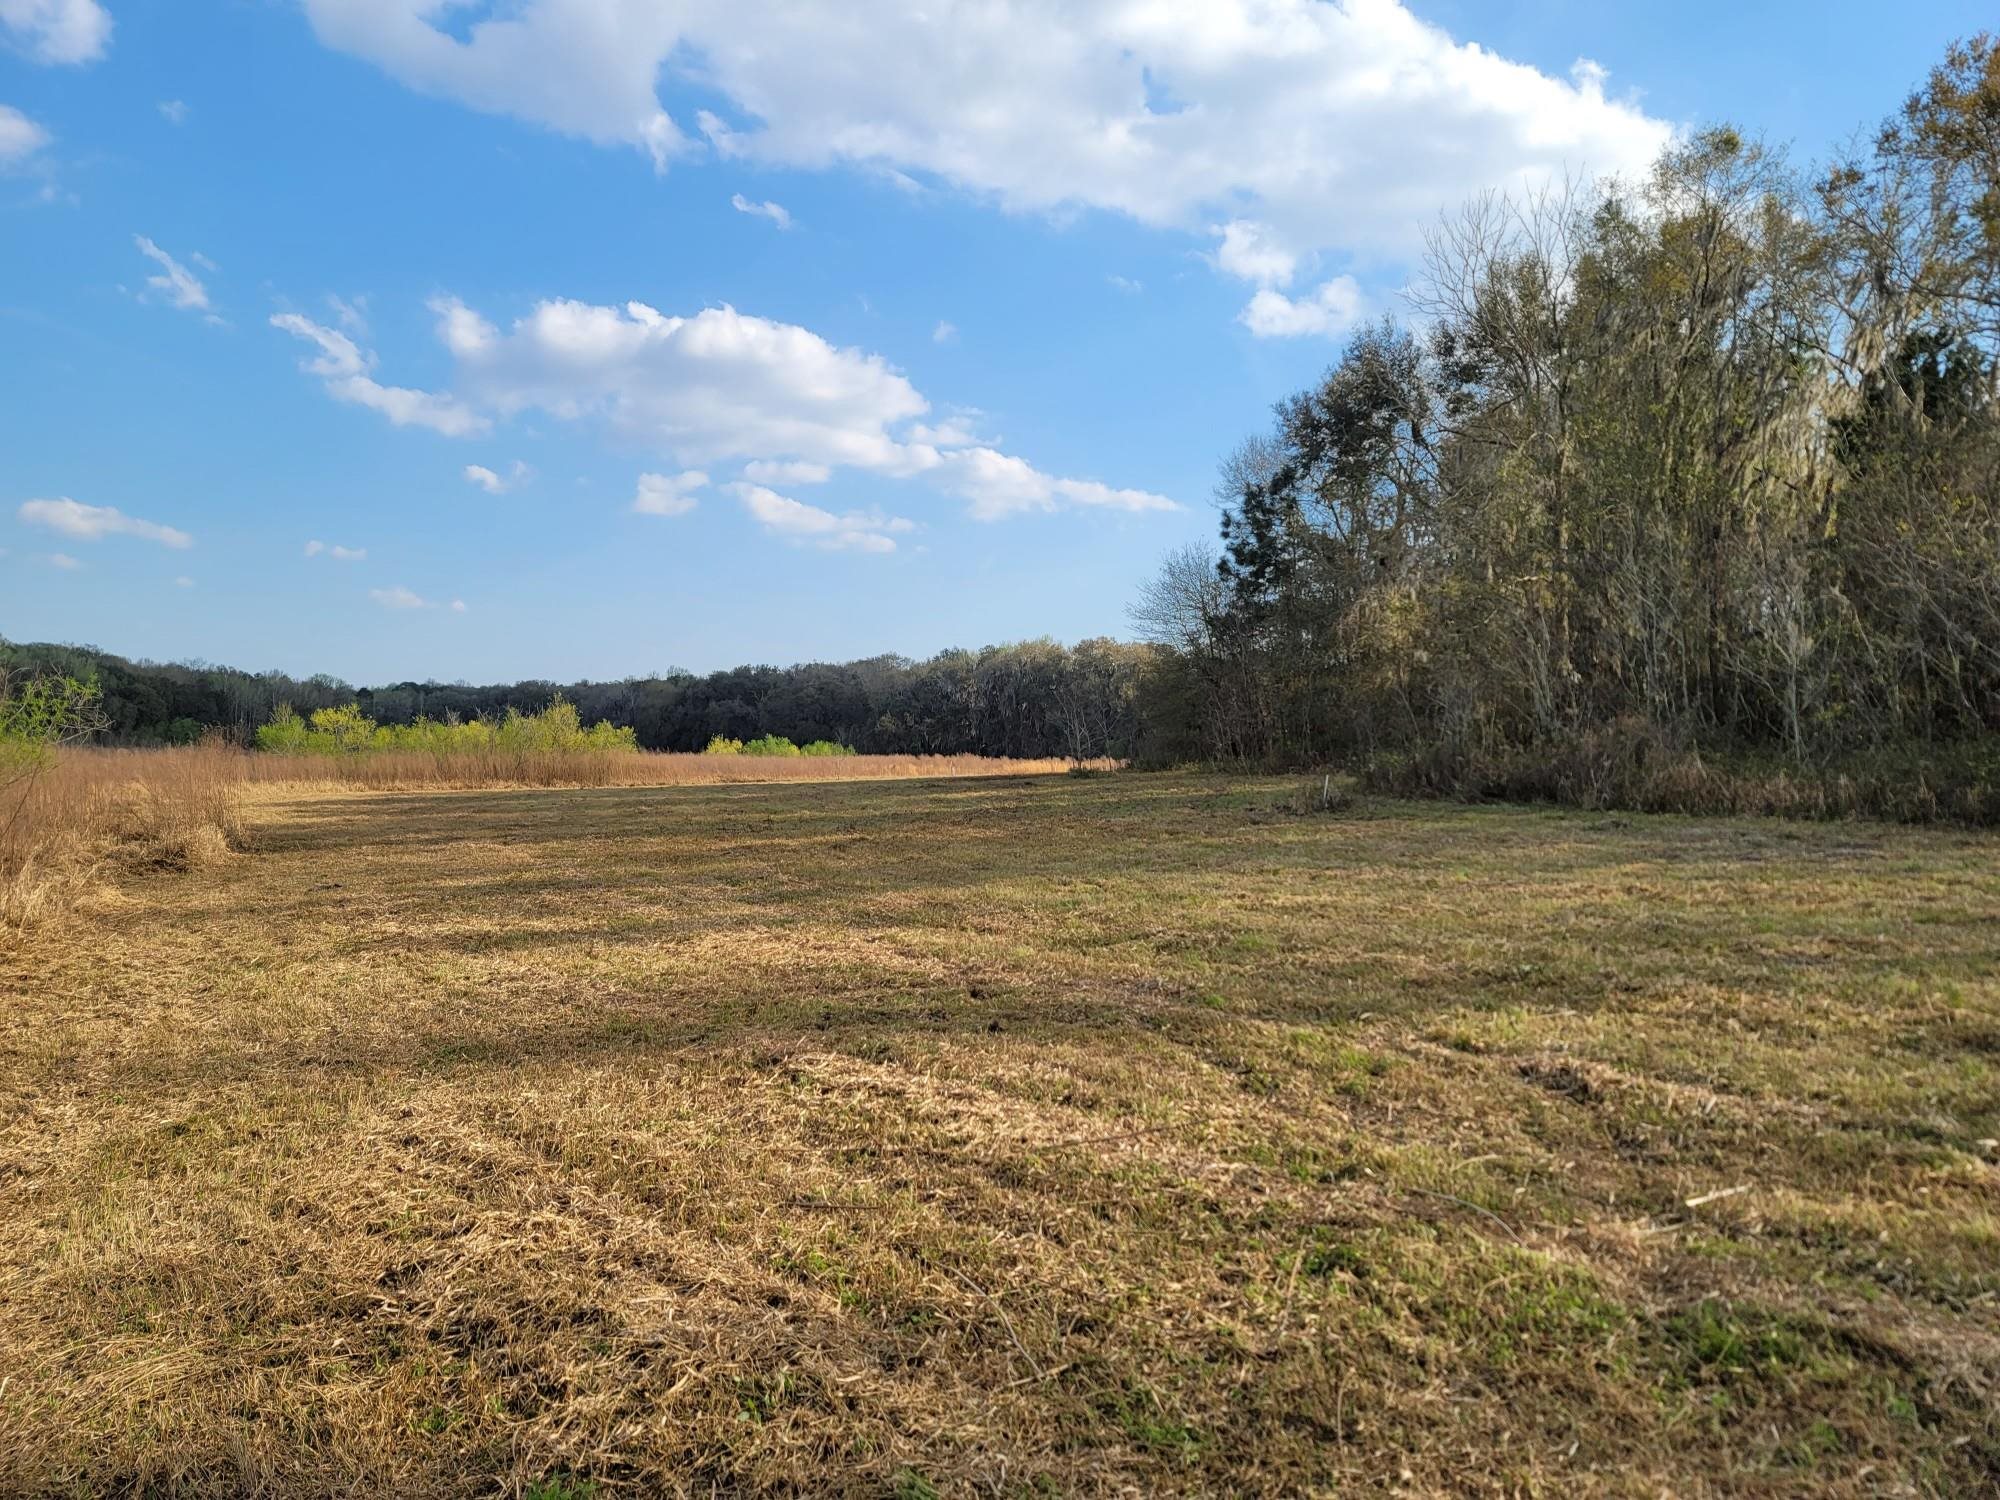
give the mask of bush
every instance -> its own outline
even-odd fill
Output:
[[[801,754],[800,748],[786,737],[767,735],[744,743],[741,753],[751,756],[772,756],[795,757]]]
[[[611,754],[638,753],[636,730],[602,721],[586,729],[574,705],[559,697],[540,713],[526,714],[512,708],[497,722],[484,719],[465,721],[419,718],[409,725],[382,726],[361,713],[357,705],[318,709],[305,721],[288,705],[279,705],[270,722],[259,728],[254,739],[257,749],[278,754],[334,756],[397,752],[420,752],[448,758],[490,753],[517,759],[530,755]]]
[[[807,757],[838,757],[853,756],[858,753],[853,747],[826,740],[816,740],[799,747],[798,753]]]
[[[713,755],[738,755],[744,752],[744,741],[717,735],[710,740],[703,753]]]
[[[48,768],[58,745],[85,737],[103,726],[99,692],[95,684],[68,676],[40,675],[23,679],[0,671],[0,788]]]

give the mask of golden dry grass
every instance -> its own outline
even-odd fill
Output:
[[[635,787],[1055,774],[1070,769],[1072,762],[1060,759],[1011,759],[964,755],[862,755],[831,757],[797,757],[686,753],[525,752],[490,748],[446,753],[390,752],[351,756],[245,755],[242,762],[244,778],[261,783],[344,786],[381,790],[409,790],[439,788],[618,786]],[[1116,762],[1092,761],[1087,768],[1113,769]]]
[[[405,752],[344,756],[290,756],[251,753],[214,741],[186,748],[125,750],[65,748],[48,771],[0,787],[0,938],[83,897],[108,868],[192,866],[219,858],[242,840],[239,803],[247,786],[337,787],[361,790],[500,787],[663,786],[1054,774],[1072,768],[1070,761],[951,756],[772,757],[732,755],[521,751],[490,746],[441,754]],[[1085,769],[1114,770],[1115,762],[1093,760]]]
[[[253,852],[188,874],[131,881],[0,956],[0,1492],[299,1494],[1001,1493],[1984,1494],[2000,1483],[2000,1066],[2000,841],[1989,835],[1368,802],[1321,815],[1287,783],[1134,776],[360,796],[257,789]]]
[[[104,872],[139,868],[189,868],[221,858],[241,835],[240,797],[245,757],[219,743],[168,751],[63,750],[48,769],[0,787],[0,938],[72,903],[95,885]]]

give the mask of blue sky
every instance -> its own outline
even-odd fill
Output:
[[[1676,130],[1724,117],[1815,158],[1889,110],[1986,7],[1943,0],[1881,12],[1862,3],[1615,5],[1569,0],[1145,0],[807,7],[743,0],[0,0],[0,634],[356,679],[584,677],[1122,632],[1126,601],[1168,548],[1213,537],[1215,465],[1284,395],[1317,375],[1354,322],[1395,308],[1427,222],[1479,186],[1528,184],[1561,169],[1632,170]]]

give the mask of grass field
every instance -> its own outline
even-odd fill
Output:
[[[0,1492],[598,1495],[761,1490],[887,1495],[1406,1492],[1975,1496],[2000,1485],[2000,837],[1858,824],[1792,825],[1373,802],[1302,815],[1294,782],[1125,774],[1078,778],[396,794],[253,790],[250,851],[184,874],[135,878],[0,952]]]

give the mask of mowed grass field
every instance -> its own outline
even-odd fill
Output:
[[[2000,1487],[2000,837],[1939,831],[1370,802],[1305,814],[1295,781],[1120,774],[976,781],[398,794],[260,792],[253,850],[192,874],[138,879],[0,953],[0,1493],[596,1494],[803,1492],[889,1496],[1335,1493],[1977,1495]]]

